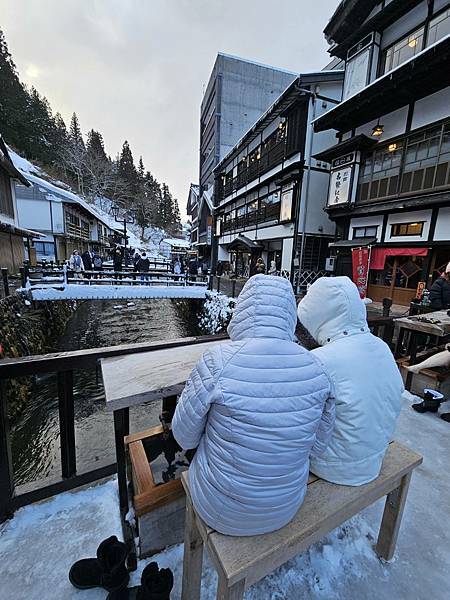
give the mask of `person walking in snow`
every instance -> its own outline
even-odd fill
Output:
[[[181,273],[181,264],[179,260],[177,259],[176,259],[173,266],[173,272],[174,274],[179,276]],[[176,277],[175,280],[178,281],[179,277]]]
[[[116,274],[122,271],[123,256],[121,251],[119,247],[117,247],[115,251],[113,256],[113,260],[114,270]],[[116,279],[122,279],[122,275],[118,274]]]
[[[365,306],[354,283],[347,277],[322,277],[310,286],[307,294],[298,305],[298,319],[320,346],[312,352],[322,363],[333,381],[336,401],[336,422],[328,447],[322,455],[313,457],[311,461],[311,471],[321,478],[336,484],[359,486],[378,478],[385,452],[393,434],[401,406],[401,396],[404,390],[403,382],[391,350],[381,339],[372,335],[368,327]]]
[[[266,269],[266,266],[263,259],[262,258],[258,258],[257,262],[255,267],[256,273],[260,274],[264,274]]]
[[[78,250],[73,250],[73,252],[69,259],[69,270],[73,271],[73,275],[74,279],[82,279],[83,277],[82,273],[85,269],[81,256],[79,254]]]
[[[85,271],[92,271],[93,269],[93,254],[90,250],[86,250],[81,256],[83,263]],[[85,274],[85,276],[89,279],[91,276],[90,272],[89,274]]]
[[[448,263],[444,273],[432,284],[430,291],[430,297],[431,307],[435,310],[442,310],[450,308],[450,263]]]
[[[179,445],[185,449],[198,448],[189,470],[192,498],[197,513],[212,528],[226,535],[256,535],[276,530],[286,525],[295,515],[303,501],[307,487],[310,454],[319,455],[324,451],[333,426],[334,408],[332,385],[323,367],[314,355],[293,341],[297,321],[295,297],[290,282],[278,277],[256,275],[247,281],[238,299],[228,330],[231,340],[206,351],[192,372],[177,406],[172,423],[172,431]]]

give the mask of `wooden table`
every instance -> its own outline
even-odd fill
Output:
[[[442,310],[411,317],[403,317],[394,319],[395,328],[398,328],[398,333],[395,354],[396,359],[400,356],[400,349],[403,343],[405,332],[410,331],[410,337],[407,352],[410,358],[409,362],[410,366],[416,363],[417,354],[418,338],[423,334],[440,338],[440,343],[444,343],[450,334],[450,316],[448,316],[446,310]],[[408,371],[405,384],[406,389],[410,391],[414,373]],[[418,319],[424,319],[422,318],[439,321],[439,323],[429,323]]]
[[[181,392],[193,368],[205,350],[223,343],[227,336],[201,336],[168,341],[165,348],[131,355],[124,355],[100,359],[107,409],[113,411],[120,508],[124,530],[127,531],[125,517],[128,510],[128,494],[127,489],[125,437],[129,435],[129,407],[148,402],[172,397]]]
[[[206,350],[221,344],[223,340],[210,341],[132,355],[128,355],[102,359],[101,366],[105,391],[107,409],[112,411],[175,395],[181,392],[193,368]]]
[[[210,558],[219,575],[217,594],[217,600],[242,600],[246,589],[307,548],[348,519],[379,499],[386,495],[385,507],[375,551],[382,558],[389,560],[393,557],[407,496],[410,481],[413,470],[422,463],[422,456],[393,441],[387,450],[379,477],[374,481],[359,487],[332,484],[314,476],[310,479],[305,500],[294,519],[283,528],[271,533],[256,536],[242,537],[227,536],[214,531],[203,522],[194,509],[190,492],[188,470],[182,474],[182,483],[186,493],[186,515],[184,549],[182,600],[200,600],[203,546],[206,546]]]

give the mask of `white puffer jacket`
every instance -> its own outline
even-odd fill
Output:
[[[227,535],[254,535],[272,531],[282,527],[294,517],[305,496],[311,451],[323,452],[330,434],[334,418],[334,404],[330,381],[318,359],[293,341],[297,319],[295,299],[289,282],[279,277],[256,275],[247,282],[239,297],[228,331],[232,341],[207,351],[194,369],[178,404],[172,424],[174,436],[183,449],[199,447],[189,470],[193,503],[201,518],[214,529]]]
[[[317,475],[334,483],[358,486],[371,481],[378,476],[387,445],[391,441],[401,404],[401,395],[404,389],[402,379],[390,349],[383,341],[370,333],[367,323],[365,307],[353,282],[348,277],[320,278],[313,284],[298,307],[299,320],[322,347],[312,351],[320,359],[333,380],[336,399],[336,423],[329,445],[323,455],[311,460],[311,470]]]

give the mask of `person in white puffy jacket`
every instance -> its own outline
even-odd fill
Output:
[[[380,339],[371,334],[367,322],[365,306],[354,283],[347,277],[324,277],[314,283],[297,307],[299,320],[321,347],[312,351],[323,363],[334,384],[336,404],[336,422],[328,447],[320,457],[313,457],[310,470],[318,476],[333,483],[357,486],[367,483],[378,477],[385,452],[392,438],[401,406],[401,396],[404,390],[403,381],[389,347]]]
[[[334,403],[331,382],[319,360],[310,352],[293,342],[297,319],[295,299],[290,282],[280,277],[255,275],[245,285],[240,295],[228,329],[231,340],[206,351],[194,369],[180,398],[172,423],[174,437],[183,449],[198,448],[189,470],[193,504],[200,517],[211,527],[224,534],[242,536],[261,534],[283,527],[294,517],[305,496],[308,478],[310,453],[319,455],[325,448],[334,422]]]

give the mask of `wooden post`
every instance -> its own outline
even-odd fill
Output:
[[[217,276],[217,292],[220,292],[221,282],[221,277],[219,276]]]
[[[186,496],[186,514],[184,544],[183,572],[181,600],[200,600],[203,548],[203,540],[195,522],[195,516],[190,497]]]
[[[14,486],[11,445],[10,438],[10,431],[7,406],[6,384],[5,380],[0,380],[0,523],[12,517],[14,512],[12,502],[14,494]]]
[[[416,363],[418,340],[419,333],[411,329],[410,335],[409,348],[408,346],[409,363],[410,367]],[[408,371],[406,378],[405,385],[405,390],[410,391],[414,374],[412,371]]]
[[[123,519],[128,510],[128,497],[126,471],[126,455],[124,439],[129,433],[129,408],[125,408],[114,411],[114,418],[115,440],[117,466],[120,510],[122,518]]]
[[[411,478],[413,472],[409,472],[402,478],[400,486],[388,494],[386,501],[376,548],[376,553],[382,558],[388,561],[392,559],[394,554],[398,536]]]
[[[219,575],[217,593],[216,600],[241,600],[244,598],[245,584],[245,580],[239,581],[230,587],[227,586],[227,582],[224,577]]]
[[[21,281],[21,287],[24,288],[25,288],[26,284],[26,278],[25,269],[24,267],[20,267],[19,269]]]
[[[235,298],[236,286],[236,281],[234,278],[232,281],[232,298]]]
[[[57,374],[58,386],[59,410],[60,434],[61,458],[62,478],[70,478],[76,474],[76,457],[75,434],[74,406],[73,393],[73,371],[64,371]]]
[[[8,269],[6,268],[1,268],[2,277],[4,290],[5,297],[9,296],[9,292],[8,273]]]

